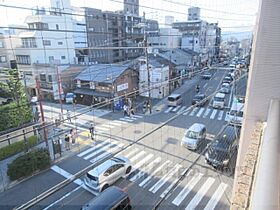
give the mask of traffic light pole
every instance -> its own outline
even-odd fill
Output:
[[[61,77],[58,70],[58,66],[56,64],[56,69],[57,79],[58,87],[59,99],[61,111],[61,116],[63,119],[63,106],[61,94],[61,87],[62,89],[61,81]]]

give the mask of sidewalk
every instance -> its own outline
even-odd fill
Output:
[[[198,81],[200,81],[200,76],[198,75],[189,80],[184,80],[182,85],[174,91],[172,93],[178,94],[182,94],[187,92],[192,89],[193,86],[197,84]],[[167,96],[154,105],[152,103],[152,114],[150,114],[148,110],[147,110],[145,114],[148,115],[153,115],[158,113],[164,110],[167,106],[167,100],[168,96]]]

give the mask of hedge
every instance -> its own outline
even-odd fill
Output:
[[[48,150],[44,149],[40,148],[42,149],[36,149],[29,152],[15,159],[12,163],[8,165],[8,169],[7,174],[10,178],[12,181],[21,178],[27,177],[31,175],[35,172],[39,170],[43,170],[49,167],[51,163],[51,161]]]
[[[16,142],[10,145],[0,148],[0,161],[9,157],[20,152],[24,151],[26,148],[26,146],[24,140],[22,140],[17,142]],[[27,147],[29,148],[37,144],[38,140],[36,136],[30,136],[32,137],[27,138]]]

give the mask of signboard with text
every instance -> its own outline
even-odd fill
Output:
[[[122,91],[128,89],[128,83],[123,83],[125,84],[118,85],[117,88],[117,92]]]

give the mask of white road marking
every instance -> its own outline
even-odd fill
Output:
[[[143,158],[143,159],[133,166],[132,172],[140,168],[141,167],[148,161],[152,158],[153,158],[154,155],[153,154],[149,154],[149,155]]]
[[[105,131],[109,131],[111,129],[100,127],[102,126],[95,126],[95,129],[98,130]]]
[[[212,110],[209,108],[207,108],[203,116],[203,118],[206,118],[210,112]]]
[[[67,123],[63,123],[64,126],[74,128],[76,129],[76,127],[78,131],[88,131],[88,129],[78,126],[76,126],[73,124]]]
[[[158,157],[148,164],[147,167],[140,171],[131,178],[130,181],[134,182],[138,179],[139,179],[144,176],[145,172],[149,173],[159,162],[160,164],[161,159],[162,158]]]
[[[206,84],[202,87],[205,89],[207,85],[207,83],[204,83]]]
[[[168,113],[175,107],[169,107],[168,109],[164,111],[164,113]]]
[[[224,111],[220,110],[218,117],[218,120],[222,120]]]
[[[52,170],[61,175],[67,179],[69,179],[73,178],[73,175],[63,169],[56,165],[53,165],[51,168]],[[80,180],[82,179],[78,179],[74,180],[74,183],[78,185],[82,185],[84,183]]]
[[[197,174],[195,174],[195,175],[187,184],[179,194],[172,202],[174,205],[179,206],[181,203],[191,191],[193,188],[198,182],[202,177],[204,175],[201,173]]]
[[[131,151],[129,151],[131,152],[126,155],[124,155],[124,152],[127,150],[125,150],[120,153],[120,155],[122,155],[128,158],[128,159],[132,156],[137,152],[138,152],[139,149],[137,148],[135,148]]]
[[[199,117],[200,117],[205,109],[206,108],[200,108],[200,109],[196,116]]]
[[[186,106],[185,106],[181,107],[181,108],[177,113],[177,114],[181,114],[183,111],[184,109],[185,111]]]
[[[131,116],[138,118],[143,118],[143,116],[134,114],[134,115]]]
[[[160,167],[155,170],[145,179],[140,183],[139,184],[140,187],[142,187],[147,183],[149,182],[152,177],[156,174],[166,165],[170,165],[172,162],[168,160],[167,161],[163,163]]]
[[[91,163],[94,163],[102,159],[107,157],[108,156],[109,156],[120,148],[124,146],[124,144],[119,144],[121,145],[117,145],[116,147],[111,148],[111,151],[109,152],[105,152],[98,156],[90,160]]]
[[[186,110],[185,110],[183,114],[185,116],[189,114],[190,110],[190,109]]]
[[[117,126],[121,126],[122,124],[123,123],[119,123],[115,121],[111,121],[110,120],[109,125]]]
[[[114,122],[122,124],[127,124],[128,122],[121,121],[117,120],[115,120],[111,123],[116,123]]]
[[[217,112],[217,111],[218,110],[214,109],[210,117],[210,119],[214,119]]]
[[[190,116],[194,116],[196,112],[197,112],[199,108],[197,107],[195,107],[190,114]]]
[[[134,115],[130,115],[130,117],[127,116],[123,118],[128,119],[136,120],[138,119],[132,116]]]
[[[225,191],[228,185],[224,183],[221,183],[218,188],[215,192],[211,197],[211,198],[208,202],[204,209],[205,210],[214,210],[217,204],[221,198]]]
[[[117,144],[117,142],[112,140],[111,141],[111,142],[104,146],[96,150],[92,153],[91,153],[88,155],[82,158],[86,160],[87,160],[93,157],[101,152],[106,150],[106,149],[111,147],[112,146],[116,146]]]
[[[110,141],[109,143],[110,139],[107,139],[107,140],[101,143],[86,150],[82,152],[77,155],[79,157],[81,157],[93,151],[94,150],[95,150],[101,147],[106,144],[110,143]]]
[[[176,112],[180,109],[178,108],[181,108],[181,105],[177,106],[172,110],[172,112]]]
[[[134,162],[135,161],[142,156],[146,154],[146,152],[145,151],[141,151],[141,152],[137,154],[129,160],[132,162]]]
[[[119,120],[128,122],[132,122],[135,121],[131,119],[121,118]]]
[[[150,192],[155,193],[171,178],[182,166],[183,165],[177,164],[176,164],[171,170],[168,174],[164,175],[158,182],[149,189]]]
[[[115,128],[115,126],[108,124],[103,124],[100,126],[110,128]]]
[[[201,200],[205,195],[215,181],[215,179],[210,177],[206,181],[196,194],[194,198],[191,201],[186,208],[186,210],[191,209],[195,209]]]

